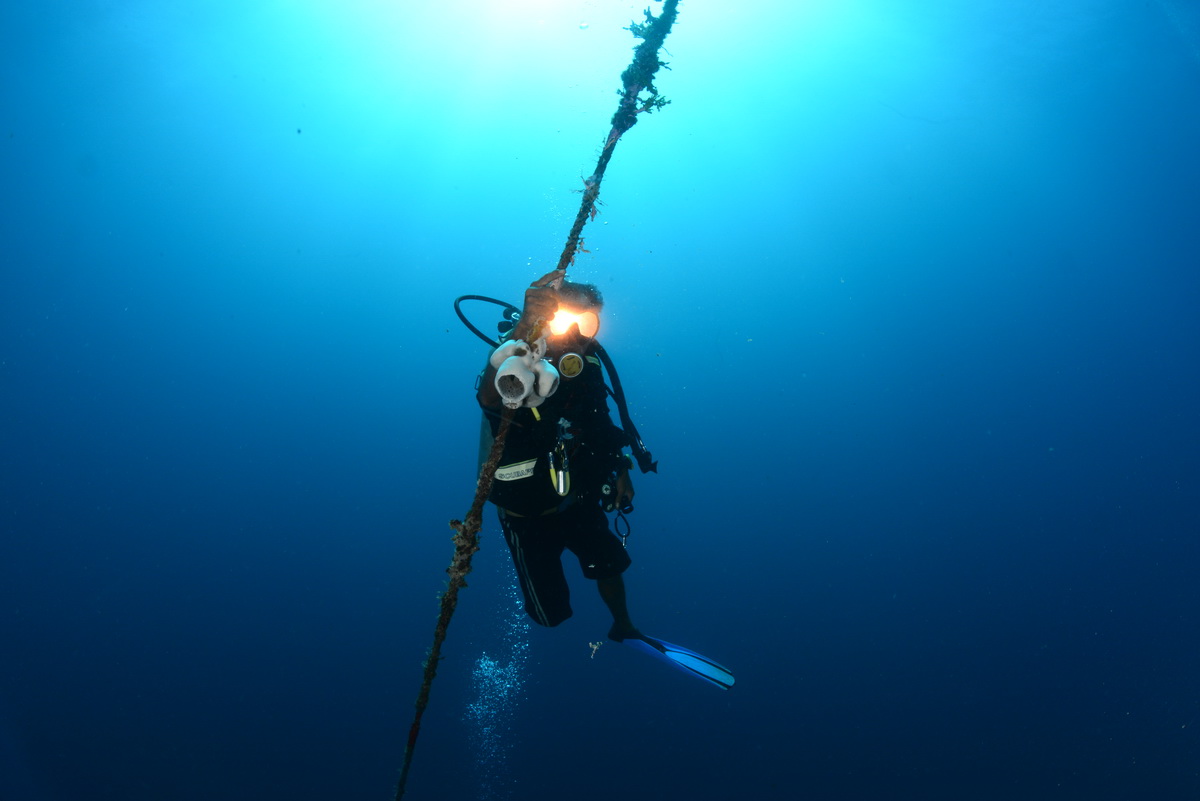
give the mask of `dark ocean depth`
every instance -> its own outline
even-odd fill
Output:
[[[415,754],[406,798],[479,800],[802,799],[814,801],[1195,801],[1200,790],[1200,8],[1190,0],[683,2],[656,85],[672,104],[641,118],[616,149],[571,277],[597,283],[608,300],[600,333],[661,472],[637,477],[626,580],[637,625],[730,665],[738,683],[725,693],[612,641],[596,588],[567,560],[575,617],[551,630],[524,618],[509,556],[490,508],[469,586],[462,591]],[[474,490],[479,418],[473,384],[489,350],[454,317],[452,300],[470,292],[520,302],[525,286],[554,266],[607,132],[642,3],[572,0],[307,3],[86,0],[4,4],[0,20],[0,801],[234,801],[392,798],[452,546],[447,520],[465,514]],[[491,332],[499,309],[477,303],[464,309]]]

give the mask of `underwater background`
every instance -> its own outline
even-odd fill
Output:
[[[608,300],[601,334],[661,473],[637,477],[627,582],[637,625],[729,664],[739,681],[723,693],[604,638],[609,616],[569,558],[575,617],[552,631],[525,623],[493,512],[452,625],[414,759],[407,797],[454,799],[1193,799],[1200,795],[1200,422],[1200,8],[1185,0],[684,2],[656,83],[672,105],[642,118],[618,145],[572,278],[599,283]],[[472,386],[488,349],[453,316],[453,298],[472,292],[519,302],[525,286],[555,264],[606,133],[644,3],[569,0],[311,3],[86,1],[5,4],[0,25],[0,800],[391,799],[452,547],[447,520],[465,513],[473,491],[479,416]],[[479,327],[494,331],[497,308],[466,307]]]

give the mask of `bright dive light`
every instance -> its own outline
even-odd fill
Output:
[[[592,311],[586,311],[578,313],[573,313],[565,309],[560,308],[549,322],[549,329],[553,335],[560,336],[567,333],[573,324],[578,324],[581,334],[586,337],[591,338],[595,337],[598,332],[599,320],[597,313]]]

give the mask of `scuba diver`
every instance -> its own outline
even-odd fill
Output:
[[[513,324],[523,316],[547,321],[545,336],[533,344],[505,337],[491,354],[477,385],[477,400],[485,415],[481,453],[485,457],[498,431],[502,406],[515,410],[488,499],[497,506],[502,531],[513,558],[528,615],[539,625],[554,627],[571,617],[570,593],[562,565],[563,550],[570,550],[579,561],[585,578],[593,579],[614,620],[607,637],[639,649],[726,690],[734,683],[730,670],[690,650],[641,634],[628,612],[623,574],[631,563],[625,543],[635,490],[629,472],[635,462],[644,473],[658,470],[631,420],[613,363],[596,338],[604,299],[595,285],[563,281],[559,287],[533,285],[525,293],[523,313],[510,306],[500,332],[511,336]],[[623,426],[613,423],[606,400],[612,393]],[[488,343],[497,344],[469,323],[456,303],[456,310],[465,324]],[[626,532],[619,538],[610,528],[607,513],[616,512],[617,530]],[[508,305],[482,296],[463,296],[472,299]],[[604,370],[614,386],[606,385]]]
[[[639,633],[629,616],[622,574],[632,562],[620,539],[610,531],[603,504],[605,483],[615,473],[615,484],[607,486],[618,506],[627,508],[635,493],[629,474],[630,461],[621,451],[628,443],[625,433],[610,420],[604,376],[594,349],[603,297],[593,285],[564,282],[560,290],[536,286],[527,290],[523,315],[550,321],[544,358],[556,368],[561,380],[555,392],[535,406],[522,407],[514,418],[489,498],[497,507],[502,529],[512,554],[529,616],[541,626],[556,626],[571,616],[568,587],[560,558],[565,547],[577,556],[586,578],[596,580],[601,597],[614,617],[609,638],[619,641]],[[483,374],[476,397],[496,435],[502,401],[496,382],[500,359],[491,359]]]

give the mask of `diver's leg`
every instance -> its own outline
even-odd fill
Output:
[[[640,634],[631,619],[627,608],[626,591],[622,576],[618,574],[613,576],[597,579],[597,586],[602,599],[611,612],[614,622],[608,636],[617,641]]]
[[[627,607],[626,592],[622,574],[631,564],[631,560],[620,539],[611,532],[606,514],[598,504],[579,502],[562,513],[564,528],[567,532],[566,545],[578,558],[585,577],[596,581],[600,596],[612,614],[614,623],[609,633],[610,638],[618,641],[640,635],[632,621]]]
[[[561,563],[562,546],[557,535],[548,530],[544,518],[519,518],[501,512],[500,519],[503,532],[511,553],[525,601],[526,612],[538,624],[550,627],[557,626],[572,615],[569,589]]]

